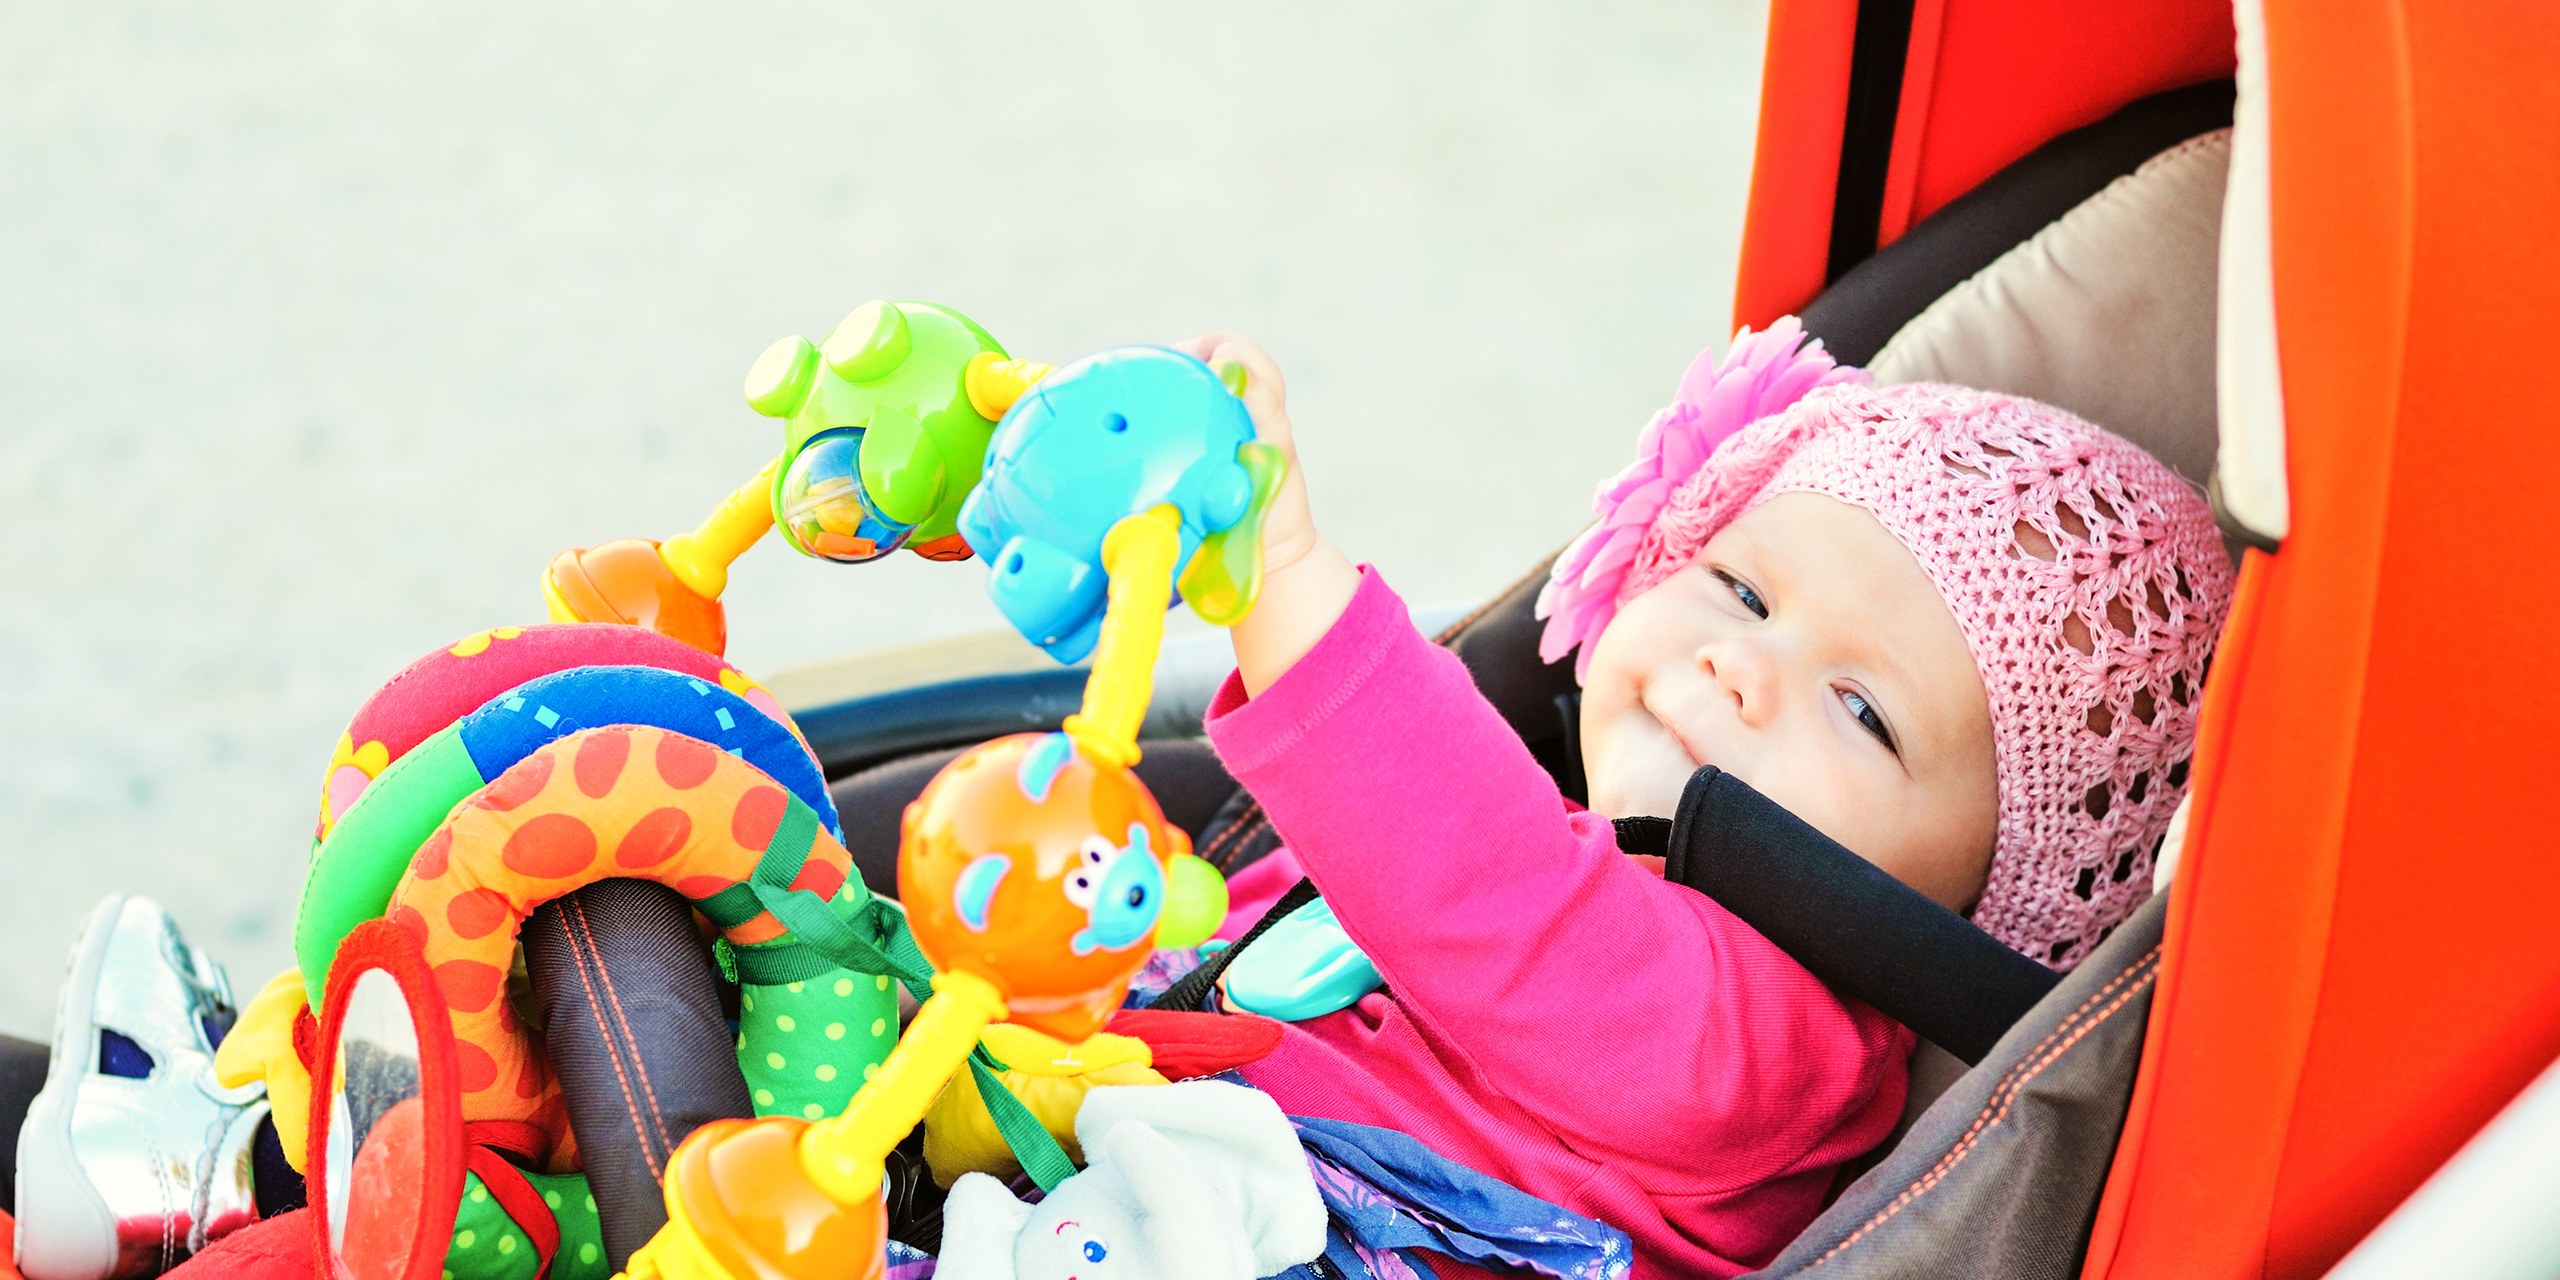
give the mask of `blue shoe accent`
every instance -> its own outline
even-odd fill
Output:
[[[156,1065],[151,1055],[132,1039],[114,1030],[101,1028],[99,1032],[99,1074],[125,1079],[144,1080],[150,1077]]]

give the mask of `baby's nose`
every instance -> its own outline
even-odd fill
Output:
[[[1724,695],[1732,699],[1738,716],[1747,724],[1757,727],[1766,723],[1776,708],[1774,679],[1776,665],[1769,655],[1747,640],[1731,640],[1703,646],[1697,655],[1702,669]]]

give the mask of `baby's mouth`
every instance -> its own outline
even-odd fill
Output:
[[[1683,751],[1693,768],[1715,763],[1707,747],[1682,727],[1680,718],[1669,714],[1656,704],[1651,689],[1639,693],[1639,704],[1661,729],[1665,735]]]

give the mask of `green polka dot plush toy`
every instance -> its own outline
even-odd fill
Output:
[[[843,1112],[861,1083],[877,1072],[897,1034],[896,1000],[890,977],[838,969],[809,979],[773,985],[742,984],[740,1062],[757,1113],[817,1119]]]
[[[769,943],[734,948],[724,940],[714,948],[723,972],[740,985],[738,1059],[756,1114],[817,1118],[842,1112],[862,1083],[876,1074],[899,1033],[895,980],[922,987],[931,973],[895,905],[874,897],[854,878],[815,916],[799,916],[795,931]],[[469,1174],[446,1258],[443,1280],[533,1280],[542,1263],[532,1237],[509,1215],[477,1174]],[[613,1270],[605,1255],[596,1203],[583,1174],[552,1175],[528,1172],[523,1175],[549,1208],[561,1232],[546,1280],[609,1280]]]
[[[742,947],[719,946],[721,966],[741,984],[737,1055],[757,1115],[815,1119],[841,1113],[864,1081],[876,1074],[898,1035],[897,998],[892,974],[926,997],[932,972],[906,930],[895,904],[873,897],[856,877],[847,881],[829,904],[848,938],[816,938],[799,931],[773,943]],[[863,967],[846,967],[838,961],[864,952],[879,959]]]
[[[533,1280],[542,1263],[532,1238],[507,1214],[476,1173],[467,1175],[443,1272],[443,1280]],[[524,1177],[550,1209],[561,1236],[548,1273],[551,1280],[608,1280],[613,1271],[604,1253],[598,1208],[582,1174],[556,1175],[527,1172]]]

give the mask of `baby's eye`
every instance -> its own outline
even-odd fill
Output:
[[[1769,616],[1767,606],[1753,587],[1723,570],[1710,570],[1717,579],[1724,583],[1744,606],[1758,617],[1765,619]]]
[[[1854,690],[1842,689],[1839,693],[1844,705],[1855,720],[1890,751],[1898,755],[1898,748],[1889,729],[1880,714],[1869,700]]]

